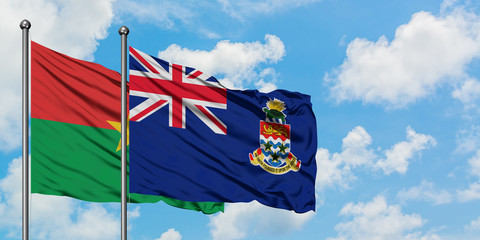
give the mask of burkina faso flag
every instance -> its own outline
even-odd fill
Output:
[[[68,196],[82,200],[96,202],[120,202],[121,197],[121,153],[120,149],[121,89],[120,74],[97,64],[72,58],[49,49],[35,42],[31,42],[31,164],[31,192],[50,195]],[[212,202],[187,202],[159,196],[132,194],[127,195],[130,203],[150,203],[163,201],[173,206],[200,211],[208,214],[223,211],[224,204]]]

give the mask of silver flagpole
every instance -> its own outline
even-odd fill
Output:
[[[29,74],[29,31],[31,24],[27,19],[20,22],[20,27],[22,30],[22,95],[23,99],[22,104],[22,196],[22,236],[23,240],[29,240],[29,168],[29,105],[29,81],[30,83]]]
[[[119,33],[121,36],[121,102],[121,167],[121,231],[121,240],[127,240],[127,120],[127,85],[127,37],[129,30],[125,25],[119,28]]]

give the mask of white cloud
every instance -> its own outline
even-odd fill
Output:
[[[8,172],[6,177],[0,180],[0,227],[5,229],[6,228],[10,231],[9,235],[17,236],[20,234],[22,215],[22,194],[21,190],[22,182],[21,176],[22,172],[22,158],[18,158],[9,163]]]
[[[468,189],[464,190],[457,190],[457,196],[460,202],[464,202],[476,200],[480,200],[480,182],[476,182],[471,184]]]
[[[105,38],[113,16],[112,7],[112,0],[93,0],[79,1],[71,0],[65,1],[43,0],[26,0],[22,1],[12,0],[2,0],[0,4],[0,29],[2,29],[2,43],[0,50],[0,70],[2,74],[0,81],[2,88],[0,96],[0,133],[0,150],[8,151],[20,146],[21,139],[21,32],[19,25],[21,20],[28,19],[32,24],[31,31],[31,39],[63,53],[79,58],[88,59],[93,59],[93,53],[96,49],[99,40]]]
[[[117,0],[114,5],[116,22],[129,22],[129,18],[134,18],[137,22],[152,24],[164,29],[168,29],[172,31],[195,31],[200,36],[211,39],[220,39],[220,34],[210,29],[212,27],[205,24],[205,12],[218,13],[219,9],[218,3],[209,2],[207,1],[185,0],[181,1],[171,0]]]
[[[348,188],[348,183],[354,180],[355,178],[351,172],[349,167],[345,166],[341,158],[335,157],[336,158],[331,157],[328,150],[323,148],[317,149],[316,158],[317,164],[316,187],[316,191],[319,192],[323,190],[326,186],[332,187],[338,185],[343,188]]]
[[[109,212],[99,204],[88,204],[87,207],[76,207],[75,212],[59,212],[58,210],[54,211],[57,215],[61,216],[61,220],[68,220],[65,222],[61,221],[57,221],[57,224],[52,224],[51,220],[56,218],[60,220],[60,217],[53,216],[49,218],[42,217],[39,219],[42,223],[46,223],[41,227],[40,233],[46,235],[45,239],[88,239],[90,240],[97,239],[101,240],[106,239],[119,239],[119,226],[120,224],[119,219]],[[45,204],[54,204],[50,200],[45,202]],[[72,218],[72,214],[76,215],[75,219]],[[34,197],[31,201],[37,201]],[[56,197],[48,196],[52,199]],[[39,224],[35,222],[32,224]]]
[[[469,225],[465,226],[465,230],[473,232],[480,232],[480,216],[478,219],[474,220],[471,221]]]
[[[170,228],[160,236],[160,238],[155,239],[158,240],[180,240],[182,239],[182,235],[177,231],[173,228]]]
[[[430,182],[426,181],[422,181],[420,186],[413,187],[407,190],[403,189],[396,195],[401,201],[412,200],[422,200],[426,201],[431,202],[436,205],[444,204],[452,202],[452,196],[445,190],[434,190],[434,184]]]
[[[478,43],[480,39],[480,17],[473,13],[467,12],[458,7],[439,16],[435,16],[427,12],[419,12],[414,14],[408,23],[400,26],[396,29],[395,38],[390,42],[382,35],[375,43],[366,39],[358,38],[349,43],[347,50],[347,56],[342,65],[325,76],[325,81],[331,84],[331,96],[338,101],[353,100],[361,100],[365,103],[379,104],[391,108],[403,107],[420,99],[433,94],[438,87],[447,82],[465,78],[465,68],[475,58],[480,57],[480,47]]]
[[[134,207],[136,208],[131,209],[131,206],[127,211],[127,231],[130,231],[132,228],[134,220],[140,217],[141,216],[140,211],[140,207],[138,206]]]
[[[477,150],[476,155],[475,155],[468,160],[468,162],[470,166],[470,170],[472,174],[476,176],[480,179],[480,150]]]
[[[292,211],[272,208],[262,205],[255,201],[248,203],[244,203],[226,204],[225,208],[225,212],[211,217],[209,222],[210,230],[213,240],[223,240],[244,239],[251,235],[268,234],[269,236],[274,235],[283,235],[295,230],[301,229],[303,225],[315,216],[315,213],[311,211],[302,214],[298,214]],[[281,225],[281,229],[277,227]]]
[[[419,152],[431,146],[436,146],[436,141],[432,136],[423,134],[419,134],[414,131],[409,125],[407,128],[407,141],[403,141],[394,145],[392,148],[387,150],[385,154],[387,158],[379,160],[376,164],[376,167],[383,169],[384,173],[388,175],[394,171],[404,174],[406,173],[409,164],[408,160],[412,158],[414,154]]]
[[[275,71],[271,68],[262,69],[260,65],[266,63],[275,63],[281,60],[285,53],[285,47],[282,41],[276,35],[266,35],[264,44],[259,42],[233,43],[227,40],[218,42],[216,46],[211,51],[193,50],[181,47],[175,44],[170,45],[166,50],[159,52],[158,57],[173,62],[184,65],[193,67],[216,77],[223,83],[241,88],[245,85],[261,83],[261,87],[266,84],[267,90],[273,89],[276,78]],[[221,75],[225,79],[219,79]]]
[[[372,141],[371,137],[363,127],[358,126],[348,133],[348,134],[342,141],[342,151],[339,155],[347,165],[354,167],[364,165],[370,165],[376,156],[372,149],[368,149],[368,146],[371,145]]]
[[[442,237],[441,237],[437,234],[433,232],[429,232],[425,234],[423,234],[420,232],[416,232],[414,233],[408,234],[402,239],[405,240],[440,240],[444,238]]]
[[[127,213],[128,219],[131,220],[135,219],[140,217],[140,208],[141,207],[137,206],[132,210],[128,210]]]
[[[277,87],[274,83],[270,82],[266,82],[262,79],[259,79],[261,80],[256,83],[255,82],[255,86],[260,92],[267,93],[268,93],[277,89]]]
[[[339,41],[338,46],[342,46],[342,47],[346,45],[345,39],[346,41],[346,35],[343,35]]]
[[[175,26],[175,22],[178,21],[185,23],[191,22],[197,16],[196,11],[192,11],[192,8],[186,6],[194,4],[198,7],[198,3],[183,1],[182,2],[165,0],[160,1],[146,0],[137,1],[125,0],[119,0],[114,4],[115,11],[119,16],[126,17],[132,16],[140,22],[143,23],[150,23],[169,29]]]
[[[456,142],[457,146],[455,152],[460,153],[470,153],[475,151],[480,148],[480,126],[475,125],[471,125],[470,129],[464,129],[457,132],[456,138]]]
[[[30,233],[32,238],[53,240],[60,239],[70,239],[74,240],[87,239],[93,240],[118,239],[120,232],[119,228],[120,224],[118,216],[108,212],[106,208],[101,204],[94,203],[82,204],[78,201],[71,198],[36,194],[31,195],[31,210]],[[13,238],[17,238],[21,236],[22,196],[21,189],[21,158],[16,158],[9,165],[7,176],[0,180],[0,228],[9,231],[6,237]]]
[[[403,214],[399,205],[388,205],[384,196],[376,196],[371,202],[363,203],[361,202],[357,204],[349,203],[344,206],[340,212],[340,216],[353,217],[352,221],[343,222],[336,225],[335,229],[338,233],[337,238],[327,238],[331,240],[351,239],[362,240],[369,240],[374,239],[378,240],[385,239],[439,239],[438,235],[432,234],[423,235],[420,233],[411,231],[423,226],[426,221],[418,214]]]
[[[318,149],[316,157],[317,163],[317,176],[316,185],[317,191],[321,191],[325,187],[331,187],[338,185],[343,188],[348,188],[350,182],[356,179],[353,170],[361,168],[372,170],[382,170],[387,175],[395,171],[404,175],[408,168],[409,162],[413,157],[428,147],[435,144],[435,140],[432,136],[423,134],[417,134],[409,125],[406,130],[407,134],[407,140],[397,143],[383,153],[386,157],[381,157],[382,153],[376,153],[371,146],[372,142],[371,137],[363,127],[358,126],[349,132],[342,142],[342,152],[330,154],[328,150],[323,148]]]
[[[316,161],[317,159],[317,174],[316,185],[317,191],[321,191],[324,187],[338,185],[344,188],[349,188],[348,183],[356,179],[352,172],[353,168],[366,167],[371,166],[373,161],[377,157],[373,150],[368,148],[372,141],[370,136],[363,127],[357,126],[348,133],[346,137],[342,141],[342,153],[335,153],[330,156],[329,150],[321,148],[317,150]]]
[[[216,0],[221,4],[224,11],[229,14],[233,17],[240,20],[244,20],[245,17],[257,15],[272,14],[275,12],[291,9],[292,8],[304,6],[321,0],[249,0],[245,1],[225,0]]]
[[[227,0],[207,1],[185,0],[181,1],[171,0],[117,0],[115,6],[116,22],[128,21],[131,16],[141,23],[147,23],[175,31],[183,27],[189,31],[195,31],[202,36],[211,39],[217,39],[222,36],[218,33],[212,30],[212,25],[205,24],[211,19],[207,16],[198,13],[209,12],[211,16],[222,15],[222,11],[241,23],[245,21],[248,17],[269,14],[273,14],[277,12],[307,5],[311,3],[321,1],[319,0],[259,0],[235,1]],[[219,24],[218,19],[215,19],[215,24]]]
[[[118,0],[115,6],[115,12],[123,18],[133,17],[140,22],[146,22],[154,24],[163,28],[172,29],[180,24],[185,24],[191,26],[196,26],[195,29],[200,33],[209,38],[218,38],[219,34],[209,31],[201,22],[205,16],[201,16],[198,12],[210,12],[218,15],[220,10],[231,16],[233,18],[242,22],[248,17],[269,14],[304,6],[321,0],[252,0],[242,1],[220,0],[210,2],[206,1],[185,0],[180,2],[173,0],[163,0],[159,1],[153,0]],[[121,21],[124,19],[117,19]]]
[[[440,9],[442,10],[439,10],[443,13],[455,7],[458,1],[459,0],[444,0],[441,5]]]
[[[255,88],[262,92],[268,93],[277,89],[277,87],[275,84],[277,81],[277,75],[274,69],[272,68],[265,68],[259,73],[260,80],[255,83]]]
[[[480,181],[470,184],[470,185],[468,189],[462,190],[457,190],[457,197],[459,201],[464,202],[476,200],[480,200]],[[469,165],[469,170],[472,175],[478,177],[478,180],[480,180],[480,150],[477,150],[475,155],[471,157],[468,161]]]
[[[473,78],[470,78],[464,82],[463,83],[461,87],[456,89],[452,92],[452,96],[457,99],[464,103],[467,108],[472,108],[476,106],[475,102],[480,99],[480,81],[477,80]]]
[[[28,19],[33,24],[30,30],[32,40],[36,41],[49,47],[55,50],[69,55],[76,58],[91,60],[98,44],[98,40],[104,39],[107,35],[107,30],[110,26],[113,16],[112,3],[115,0],[92,0],[80,1],[70,0],[64,1],[42,0],[29,0],[23,1],[7,0],[1,2],[0,13],[0,25],[3,31],[6,29],[10,35],[5,35],[9,41],[9,45],[5,46],[4,50],[14,51],[6,48],[14,46],[17,55],[20,56],[20,39],[21,33],[19,24],[22,19]]]

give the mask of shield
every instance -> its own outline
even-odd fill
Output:
[[[289,124],[285,124],[286,115],[282,112],[285,108],[285,104],[281,101],[277,99],[272,100],[270,99],[267,103],[267,108],[262,109],[266,114],[266,121],[260,121],[260,128],[259,136],[260,148],[256,149],[253,153],[249,153],[249,158],[252,165],[259,166],[268,172],[277,175],[281,175],[287,173],[291,170],[295,172],[299,171],[301,166],[301,161],[294,156],[291,152],[291,127]]]
[[[290,125],[261,121],[260,122],[260,143],[262,151],[265,156],[263,160],[265,164],[274,168],[280,168],[286,166],[286,160],[290,151],[291,142],[290,141]]]

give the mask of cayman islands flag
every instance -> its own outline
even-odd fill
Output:
[[[213,77],[193,68],[171,63],[152,56],[130,47],[130,124],[130,184],[130,193],[166,196],[184,201],[203,202],[249,202],[255,200],[265,205],[294,211],[300,213],[315,210],[315,187],[316,165],[315,157],[317,146],[316,122],[309,96],[301,93],[279,90],[268,93],[262,93],[256,90],[231,90],[224,87]]]

